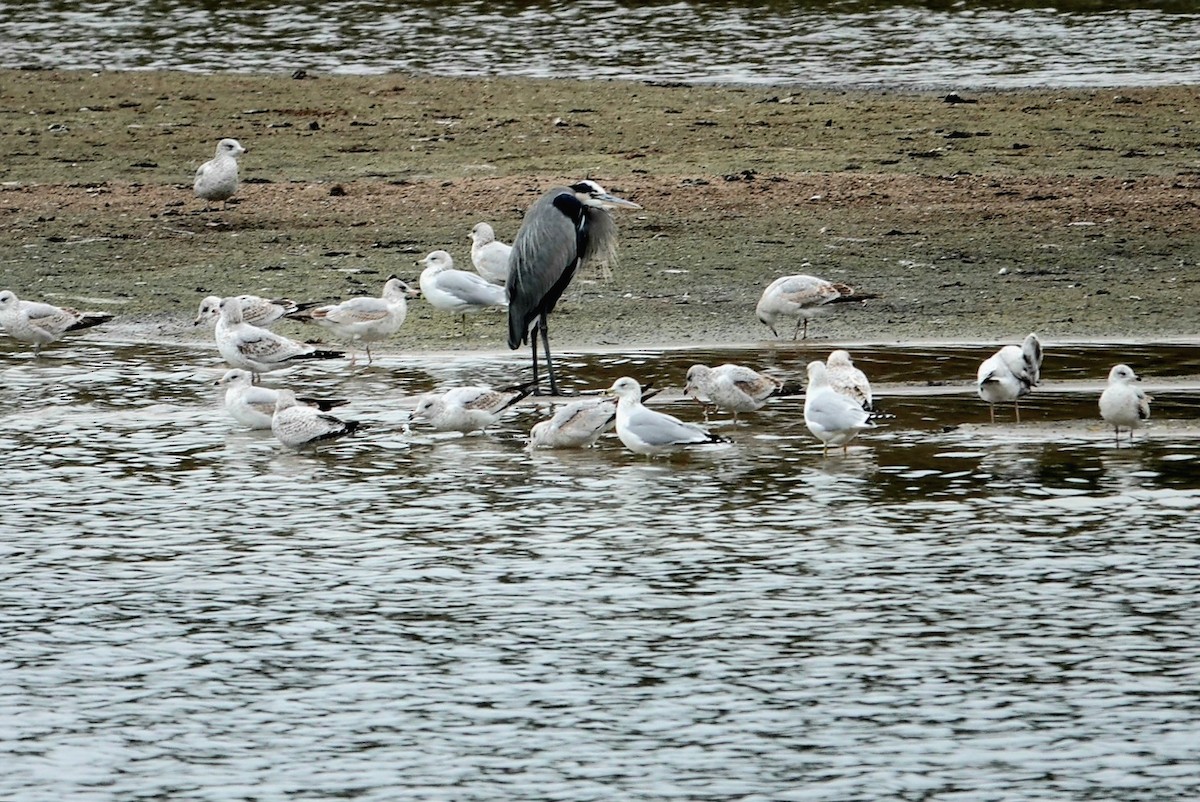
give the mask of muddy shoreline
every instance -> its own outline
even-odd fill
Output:
[[[1200,330],[1200,87],[976,93],[955,104],[934,93],[662,86],[641,83],[420,78],[402,75],[295,80],[282,76],[1,71],[6,161],[0,170],[4,286],[20,295],[115,312],[120,318],[102,337],[204,343],[209,333],[190,324],[203,295],[247,292],[328,301],[377,292],[389,274],[415,279],[422,255],[441,247],[469,266],[469,229],[484,219],[509,241],[535,195],[561,181],[588,175],[645,208],[619,217],[623,250],[610,280],[582,276],[554,318],[551,331],[557,348],[587,349],[760,345],[772,339],[753,314],[759,292],[776,276],[803,271],[850,284],[874,299],[833,308],[809,328],[817,342],[1003,341],[1037,330],[1046,341],[1189,339]],[[454,316],[416,300],[402,332],[382,350],[504,350],[504,314],[477,314],[465,339]],[[248,149],[236,204],[208,212],[190,195],[190,175],[222,136],[236,136]],[[317,336],[296,324],[290,334]]]

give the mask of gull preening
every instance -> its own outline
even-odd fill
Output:
[[[427,393],[420,398],[412,414],[412,418],[423,420],[439,431],[456,431],[465,434],[482,430],[498,421],[502,416],[503,412],[527,396],[532,392],[532,385],[523,385],[498,391],[486,386],[471,386],[454,388],[442,393]]]
[[[443,250],[437,250],[428,254],[421,263],[425,265],[419,280],[422,296],[435,308],[460,314],[462,318],[462,334],[466,335],[466,315],[491,307],[506,307],[508,302],[505,287],[491,283],[476,273],[455,269],[451,255]]]
[[[369,365],[372,359],[370,344],[387,339],[399,331],[407,316],[407,298],[416,297],[419,293],[397,277],[392,276],[385,282],[381,297],[365,296],[355,297],[339,303],[321,306],[309,310],[304,317],[333,332],[335,336],[350,341],[351,352],[350,365],[355,363],[355,346],[361,342],[366,352]]]
[[[1020,346],[1006,345],[980,364],[977,375],[977,391],[980,398],[989,404],[991,423],[995,422],[994,404],[1013,402],[1016,422],[1020,423],[1019,400],[1040,383],[1040,370],[1043,359],[1043,349],[1036,334],[1030,333]]]
[[[200,166],[196,172],[193,186],[194,196],[207,201],[218,201],[227,202],[238,190],[238,158],[247,151],[236,139],[224,138],[219,141],[214,157]]]
[[[508,347],[514,351],[527,341],[531,346],[534,386],[539,383],[537,351],[540,331],[551,395],[557,395],[558,391],[549,349],[548,318],[579,268],[590,262],[614,262],[617,248],[617,228],[609,210],[620,207],[638,209],[640,205],[612,195],[594,181],[584,180],[567,187],[556,187],[542,195],[528,210],[513,242],[507,282],[508,308]]]
[[[291,339],[243,321],[240,302],[236,296],[224,298],[220,303],[220,316],[215,329],[215,337],[219,352],[231,366],[244,369],[259,374],[291,366],[302,360],[329,359],[344,356],[343,351],[320,349]]]
[[[299,304],[289,299],[271,299],[249,294],[238,295],[244,322],[257,326],[266,327],[285,317],[293,315],[307,308],[313,304]],[[222,298],[218,296],[208,296],[201,301],[194,325],[198,325],[206,320],[215,323],[220,317],[220,303]]]
[[[1150,418],[1150,402],[1154,399],[1145,393],[1143,389],[1135,384],[1140,378],[1130,367],[1124,364],[1118,364],[1111,368],[1108,377],[1108,385],[1101,395],[1099,401],[1099,407],[1102,418],[1114,426],[1116,441],[1119,447],[1121,428],[1128,428],[1130,443],[1134,437],[1134,429],[1145,423]]]
[[[621,377],[614,382],[607,392],[617,397],[616,429],[618,437],[627,448],[636,453],[648,456],[667,454],[689,445],[720,442],[721,438],[714,436],[698,424],[688,423],[668,414],[653,410],[642,404],[642,389],[638,382],[630,377]]]
[[[354,432],[362,425],[357,421],[347,421],[321,411],[314,407],[301,404],[291,390],[277,390],[277,400],[271,424],[272,433],[283,445],[295,448],[337,438]]]
[[[874,409],[872,390],[868,379],[863,371],[855,366],[848,351],[840,348],[830,353],[825,362],[827,380],[833,389],[860,404],[864,410],[870,411]]]
[[[807,428],[823,443],[823,455],[828,455],[829,446],[841,446],[845,454],[849,444],[861,431],[875,427],[870,414],[856,401],[838,392],[830,385],[825,364],[820,361],[809,362],[807,369],[808,381],[805,393],[804,418]]]
[[[848,299],[861,300],[871,296],[855,295],[855,290],[847,285],[808,275],[801,274],[782,277],[772,282],[764,291],[756,307],[756,313],[759,320],[770,329],[775,337],[779,336],[776,324],[782,318],[796,318],[796,326],[792,339],[796,340],[803,324],[802,339],[806,339],[808,322],[824,305]]]
[[[732,413],[735,423],[739,412],[750,412],[759,410],[771,397],[785,393],[785,383],[781,380],[741,365],[726,364],[713,368],[700,364],[690,366],[687,373],[684,393],[700,400],[705,399],[715,407]]]
[[[472,240],[471,255],[473,265],[477,273],[486,280],[494,284],[505,285],[509,271],[508,265],[512,246],[497,239],[493,228],[489,223],[479,222],[473,228],[470,235]]]
[[[248,371],[236,368],[227,371],[215,384],[225,388],[224,399],[225,409],[235,420],[251,429],[270,429],[278,398],[278,391],[255,383],[253,374]],[[305,396],[296,398],[299,402],[316,408],[320,411],[326,411],[348,403],[345,399],[319,399]]]
[[[68,332],[89,328],[112,320],[113,315],[108,313],[83,312],[67,307],[60,307],[47,303],[21,300],[11,290],[0,291],[0,324],[9,336],[17,341],[34,344],[34,357],[39,356],[43,346],[55,342]]]

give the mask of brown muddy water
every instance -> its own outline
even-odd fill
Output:
[[[1200,634],[1200,346],[1189,344],[1047,345],[1044,386],[1023,407],[1020,427],[1005,409],[994,427],[970,388],[976,366],[996,345],[852,346],[894,419],[827,460],[802,424],[802,398],[781,398],[741,423],[711,421],[733,441],[668,461],[633,457],[611,436],[589,451],[527,454],[522,438],[548,405],[528,402],[484,436],[444,436],[405,427],[416,393],[460,383],[508,384],[526,375],[525,354],[383,355],[367,370],[327,364],[270,377],[266,383],[354,399],[341,415],[365,421],[366,432],[313,453],[286,452],[268,434],[244,431],[223,411],[213,382],[223,371],[214,350],[77,339],[52,347],[37,361],[10,340],[0,340],[0,438],[5,506],[0,532],[0,799],[91,799],[796,800],[1180,800],[1200,797]],[[833,345],[774,343],[756,349],[564,354],[558,370],[575,387],[601,388],[625,373],[667,389],[659,401],[677,415],[700,421],[700,406],[678,396],[688,364],[739,361],[791,378]],[[1131,363],[1155,397],[1152,426],[1119,449],[1097,417],[1096,400],[1110,364]]]

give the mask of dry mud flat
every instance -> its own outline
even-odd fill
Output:
[[[510,240],[536,193],[564,180],[588,175],[646,208],[621,215],[622,259],[608,281],[580,280],[552,325],[556,347],[588,348],[759,343],[769,335],[752,314],[760,290],[777,275],[805,271],[853,285],[876,298],[834,309],[809,329],[822,340],[1011,339],[1034,329],[1046,339],[1193,337],[1200,328],[1200,88],[973,93],[954,104],[932,93],[664,86],[637,83],[419,78],[401,75],[356,78],[0,71],[5,161],[0,167],[4,286],[22,294],[115,311],[132,337],[203,339],[189,322],[202,295],[250,292],[324,301],[377,292],[389,274],[415,279],[419,257],[439,247],[469,265],[469,229],[484,219]],[[392,349],[504,349],[504,316],[485,313],[459,338],[457,318],[418,301]],[[246,144],[242,190],[229,209],[208,211],[190,195],[190,175],[223,135]]]

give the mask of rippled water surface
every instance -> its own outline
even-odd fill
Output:
[[[826,460],[801,423],[801,398],[781,398],[740,424],[712,420],[733,442],[670,461],[635,458],[609,437],[593,450],[529,456],[519,438],[546,409],[526,404],[485,436],[459,437],[404,430],[414,393],[462,382],[510,383],[526,366],[519,355],[379,359],[368,371],[327,365],[273,378],[271,382],[354,399],[342,414],[367,423],[364,434],[314,453],[286,452],[266,434],[243,431],[220,408],[213,382],[221,372],[213,351],[72,341],[38,359],[0,338],[0,470],[5,500],[0,529],[0,798],[25,800],[238,799],[650,800],[1180,800],[1200,797],[1200,441],[1196,428],[1200,348],[1192,346],[1047,347],[1046,384],[1024,407],[1021,428],[1004,409],[995,427],[967,386],[986,347],[859,348],[855,353],[897,418]],[[738,359],[790,376],[829,346],[751,351],[565,355],[559,369],[580,386],[604,386],[622,373],[657,382],[672,413],[700,420],[700,407],[677,397],[687,364]],[[1109,364],[1134,363],[1155,395],[1154,427],[1118,449],[1096,418],[1095,399]]]
[[[1065,0],[1056,4],[1005,0],[978,2],[897,2],[893,0],[830,0],[806,3],[657,2],[635,3],[594,0],[568,3],[470,2],[392,4],[359,0],[335,3],[298,2],[222,4],[192,0],[133,0],[82,4],[44,1],[0,3],[0,65],[102,69],[159,69],[365,73],[412,71],[441,75],[500,75],[744,83],[988,87],[1150,85],[1200,82],[1200,9],[1191,0]]]

